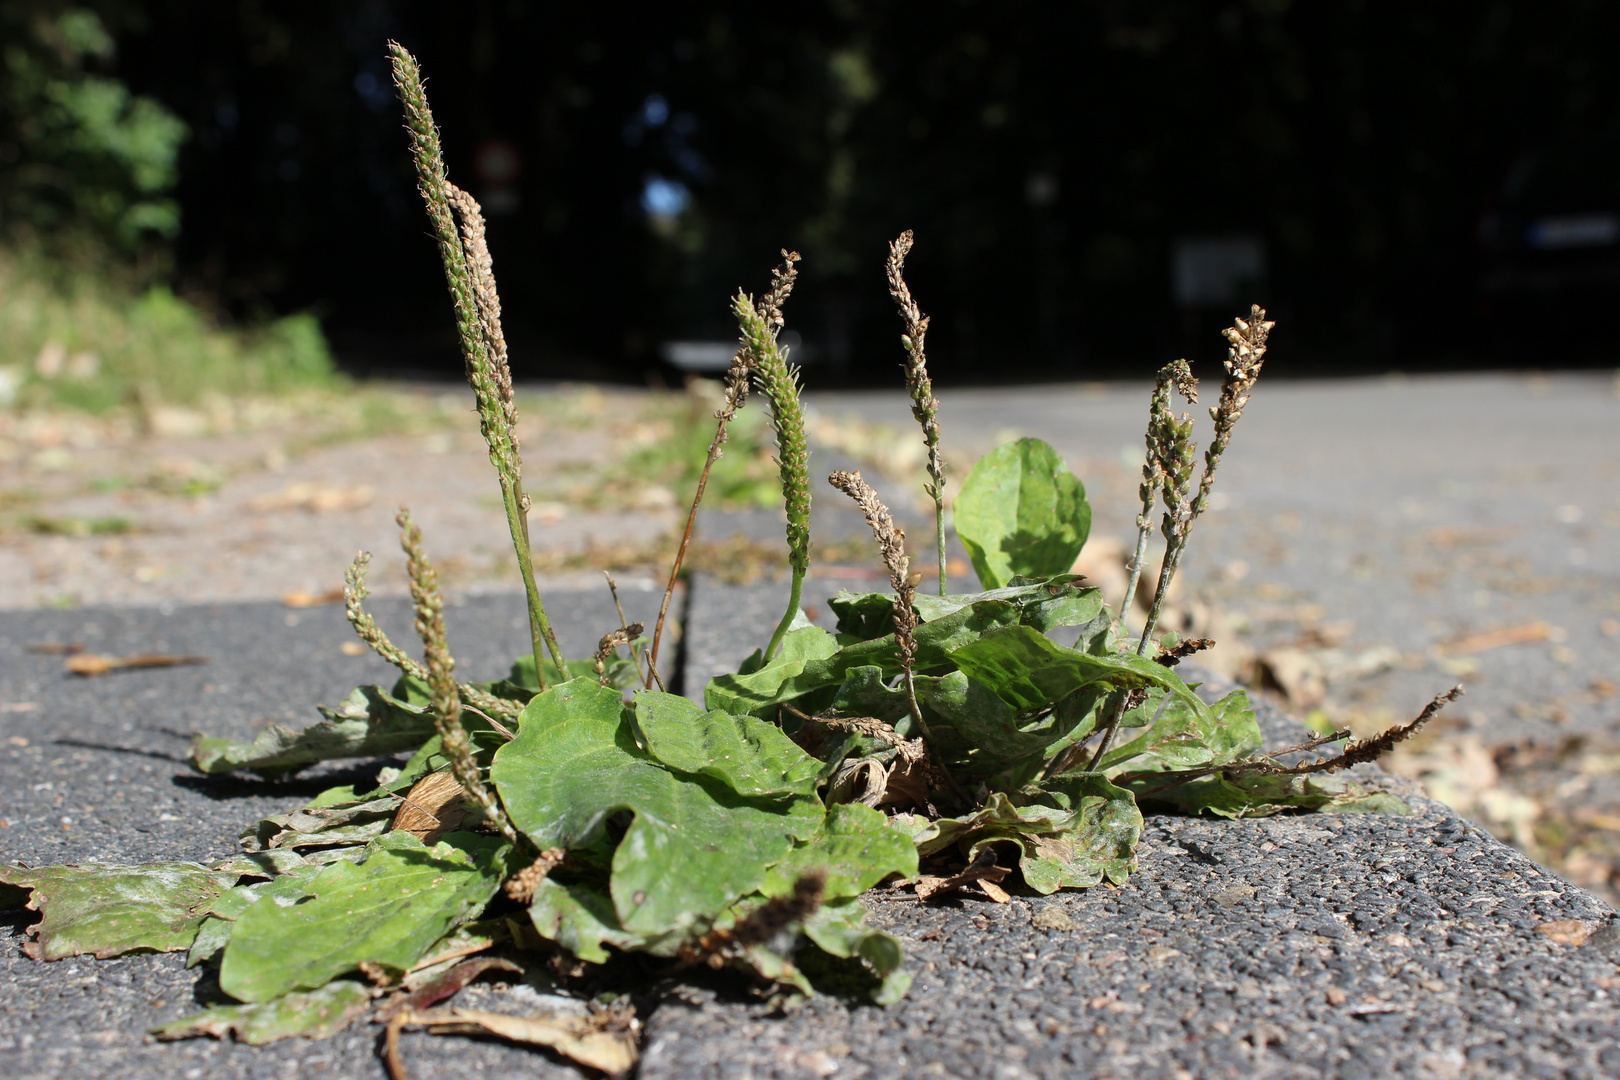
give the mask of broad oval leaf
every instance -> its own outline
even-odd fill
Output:
[[[982,585],[989,590],[1007,585],[1014,576],[1049,577],[1069,571],[1089,535],[1091,510],[1082,484],[1052,447],[1039,439],[1023,438],[997,448],[974,465],[953,504],[955,530],[968,552]]]
[[[369,844],[364,863],[336,862],[322,870],[307,886],[313,898],[286,906],[274,901],[253,903],[237,918],[220,969],[220,988],[242,1001],[262,1003],[294,990],[313,990],[367,962],[399,970],[407,970],[455,925],[477,911],[491,898],[503,875],[505,846],[497,839],[460,833],[430,848],[409,833],[396,831]]]
[[[706,712],[686,698],[655,691],[644,691],[636,696],[636,725],[644,736],[649,755],[673,770],[713,777],[743,797],[767,797],[791,794],[813,795],[824,763],[810,757],[775,725],[749,716],[735,716],[719,711]]]
[[[806,872],[819,871],[824,873],[823,897],[827,900],[858,896],[892,873],[911,878],[917,874],[918,854],[910,835],[890,826],[885,814],[859,803],[840,804],[829,809],[824,826],[809,841],[796,847],[790,854],[770,870],[760,891],[767,897],[791,896],[796,880]]]
[[[326,719],[299,731],[273,724],[261,731],[251,744],[200,735],[194,737],[190,752],[191,764],[205,774],[247,769],[269,777],[294,772],[316,762],[339,758],[385,755],[414,750],[435,732],[432,710],[400,699],[377,686],[364,686],[356,689],[339,707],[319,709]]]
[[[1042,707],[1060,701],[1081,688],[1096,685],[1115,689],[1157,686],[1177,696],[1196,714],[1207,717],[1210,710],[1171,669],[1134,654],[1093,655],[1059,645],[1031,627],[1017,626],[996,629],[952,652],[949,657],[965,674],[994,691],[1003,700],[1019,710]]]
[[[825,813],[814,797],[748,799],[708,775],[679,775],[650,759],[638,746],[618,692],[580,678],[538,695],[523,712],[517,737],[498,751],[490,771],[513,823],[540,847],[578,848],[598,839],[609,815],[629,810],[635,818],[613,852],[610,893],[621,930],[636,934],[660,934],[714,916],[738,898],[757,889],[768,867],[788,853],[795,840],[813,836]]]

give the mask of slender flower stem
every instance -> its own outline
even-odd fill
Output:
[[[947,785],[956,791],[957,786],[946,770],[916,696],[914,671],[917,647],[913,631],[920,622],[915,606],[915,581],[910,570],[910,561],[904,550],[905,532],[893,521],[891,512],[858,471],[837,470],[828,477],[829,484],[851,497],[866,519],[877,542],[895,594],[894,607],[895,634],[909,711],[917,729]]]
[[[920,310],[904,278],[904,262],[915,240],[911,230],[905,230],[890,246],[886,268],[890,292],[897,304],[905,329],[901,342],[907,353],[904,369],[914,417],[921,426],[928,451],[928,471],[932,482],[924,488],[935,503],[938,570],[938,592],[942,597],[947,591],[947,563],[944,521],[944,463],[940,455],[940,429],[937,421],[938,405],[926,367],[925,338],[930,321]]]
[[[402,102],[421,191],[439,248],[453,302],[468,379],[474,391],[481,428],[500,481],[508,524],[529,608],[532,652],[540,688],[548,686],[541,653],[547,648],[561,678],[567,679],[566,663],[548,619],[534,577],[527,513],[530,503],[521,486],[521,459],[516,433],[517,412],[500,320],[500,308],[484,233],[484,223],[477,202],[448,182],[439,138],[415,58],[396,42],[389,42],[394,78]]]
[[[786,530],[791,578],[789,604],[761,657],[767,663],[775,653],[799,609],[803,583],[809,567],[810,516],[811,500],[808,472],[808,449],[798,379],[798,369],[789,364],[777,341],[784,323],[779,301],[786,298],[796,277],[799,254],[783,251],[784,265],[773,273],[773,289],[757,306],[747,294],[739,292],[733,300],[733,309],[756,381],[770,405],[776,436],[778,466],[787,520]]]
[[[436,726],[441,740],[441,748],[468,800],[479,808],[486,823],[513,845],[519,844],[518,836],[493,793],[483,781],[470,741],[460,721],[461,701],[453,674],[455,664],[447,646],[443,613],[443,597],[438,588],[437,575],[423,551],[420,529],[412,523],[408,510],[401,508],[396,518],[401,530],[401,544],[406,554],[416,618],[415,627],[424,644],[424,658]]]

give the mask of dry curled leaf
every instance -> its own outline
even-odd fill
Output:
[[[294,590],[285,594],[281,598],[283,605],[289,608],[300,609],[337,604],[344,602],[344,589],[338,588],[316,593],[301,589]]]
[[[27,651],[34,654],[53,655],[74,655],[85,651],[85,644],[78,642],[40,642],[27,645]]]
[[[413,1012],[425,1009],[451,997],[489,970],[503,970],[521,975],[523,970],[518,964],[500,957],[481,957],[460,963],[425,984],[410,991],[390,998],[381,1004],[375,1013],[374,1020],[381,1023],[387,1022],[403,1011]]]
[[[447,769],[429,774],[417,782],[404,797],[405,801],[396,814],[392,828],[412,833],[426,844],[433,844],[444,834],[458,828],[467,814],[465,795],[453,772]]]
[[[66,662],[67,670],[74,674],[87,677],[103,675],[116,670],[202,664],[209,663],[208,657],[158,654],[141,654],[119,657],[96,654],[70,655]]]
[[[559,1015],[535,1017],[520,1017],[479,1010],[448,1008],[425,1013],[401,1012],[390,1025],[391,1034],[403,1025],[418,1025],[439,1033],[482,1033],[517,1042],[548,1047],[578,1063],[613,1076],[624,1075],[636,1064],[638,1053],[634,1031],[627,1025],[621,1030],[605,1028],[597,1018]],[[396,1080],[404,1080],[403,1069],[396,1069]]]
[[[1007,903],[1011,897],[997,884],[1010,874],[1010,867],[997,866],[993,851],[987,848],[976,860],[957,875],[947,878],[931,875],[922,875],[914,887],[919,900],[927,901],[949,894],[969,884],[977,883],[987,896],[998,903]]]

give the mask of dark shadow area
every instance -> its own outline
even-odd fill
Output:
[[[362,792],[374,789],[380,770],[390,767],[399,768],[405,764],[405,758],[394,757],[372,760],[357,765],[337,767],[311,775],[300,775],[279,779],[261,779],[246,773],[235,773],[203,775],[194,773],[178,774],[171,778],[174,786],[197,792],[215,801],[254,797],[289,798],[311,798],[333,787],[351,785]],[[289,804],[288,811],[298,808]]]
[[[676,383],[708,346],[733,341],[727,297],[763,290],[780,247],[803,251],[803,275],[786,314],[810,386],[892,385],[902,354],[882,271],[887,242],[907,227],[918,235],[907,276],[931,323],[929,363],[940,385],[1144,377],[1169,358],[1219,359],[1220,327],[1258,301],[1280,322],[1268,373],[1283,378],[1399,370],[1612,366],[1617,356],[1605,319],[1620,298],[1620,77],[1610,54],[1620,35],[1620,7],[1563,0],[1495,0],[1446,10],[1395,3],[1191,5],[1182,3],[802,4],[764,18],[737,0],[711,0],[625,12],[611,6],[514,4],[233,5],[102,0],[94,5],[117,45],[96,63],[185,122],[171,278],[184,294],[233,317],[313,310],[349,371],[373,376],[460,377],[453,320],[405,146],[383,47],[393,37],[421,58],[452,177],[483,202],[518,377]],[[61,5],[23,0],[10,18],[18,28]]]

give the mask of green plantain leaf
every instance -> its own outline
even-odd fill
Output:
[[[30,869],[0,864],[0,882],[31,891],[26,907],[44,913],[41,921],[29,929],[34,938],[23,945],[26,952],[35,959],[54,960],[86,953],[102,959],[134,952],[166,952],[186,950],[192,943],[211,903],[238,881],[239,873],[214,869],[197,863],[176,861],[134,865],[63,865]]]
[[[704,691],[707,707],[735,714],[748,714],[774,720],[775,707],[819,688],[840,685],[854,668],[873,665],[890,675],[900,672],[893,633],[887,636],[847,645],[824,659],[769,666],[751,674],[724,675],[711,680]],[[918,648],[915,669],[924,670],[947,662],[949,654],[995,628],[1016,625],[1021,613],[1017,605],[995,599],[974,603],[918,627],[914,635]]]
[[[366,842],[389,832],[393,819],[405,800],[399,796],[385,796],[336,807],[309,806],[303,809],[263,819],[242,831],[241,840],[244,851],[249,852]]]
[[[1159,712],[1167,692],[1153,689],[1139,711],[1158,717],[1141,735],[1113,749],[1101,762],[1102,771],[1116,773],[1192,768],[1229,763],[1257,752],[1261,744],[1261,733],[1246,691],[1234,690],[1212,706],[1191,706],[1182,694],[1172,694],[1170,702]]]
[[[925,856],[956,843],[971,860],[985,847],[1001,841],[1011,841],[1020,848],[1020,868],[1029,887],[1046,895],[1063,887],[1089,887],[1106,878],[1116,884],[1124,882],[1134,867],[1134,850],[1144,822],[1130,793],[1095,774],[1071,774],[1047,783],[1044,791],[1029,791],[1030,798],[1049,800],[1020,805],[996,791],[979,810],[957,817],[936,820],[934,829],[919,834],[918,848]]]
[[[791,741],[778,726],[751,717],[704,711],[684,697],[653,691],[638,693],[635,718],[651,757],[673,770],[712,777],[742,796],[813,795],[823,766]]]
[[[660,934],[714,916],[741,896],[758,889],[767,867],[790,852],[794,840],[813,836],[825,813],[814,797],[748,799],[706,775],[679,775],[656,763],[637,747],[631,722],[618,692],[581,678],[554,687],[536,697],[524,711],[518,736],[497,752],[490,772],[514,825],[539,847],[581,848],[599,839],[610,815],[627,810],[635,817],[613,853],[610,893],[621,929],[638,934]],[[704,713],[693,723],[711,723],[715,713]],[[720,718],[735,730],[730,716]]]
[[[224,991],[245,1002],[265,1002],[291,991],[315,989],[367,962],[403,972],[417,961],[454,926],[476,914],[491,897],[504,875],[507,847],[497,839],[458,832],[430,848],[409,833],[395,831],[368,844],[364,863],[337,862],[324,868],[307,886],[313,898],[287,905],[280,902],[252,903],[238,918],[222,960],[219,983]]]
[[[1020,710],[1044,707],[1060,701],[1082,688],[1101,686],[1112,688],[1160,687],[1172,693],[1197,715],[1208,715],[1208,707],[1168,668],[1133,654],[1092,655],[1056,644],[1032,627],[1016,626],[993,630],[950,653],[950,659],[970,677],[994,691],[1004,701]]]
[[[1068,572],[1088,537],[1092,513],[1083,486],[1051,446],[1038,439],[1024,438],[997,448],[980,460],[970,472],[953,504],[954,525],[984,588],[992,589],[1007,585],[1014,576],[1047,577]]]
[[[154,1029],[150,1034],[159,1041],[168,1041],[203,1035],[221,1039],[233,1034],[238,1041],[257,1046],[295,1035],[322,1040],[342,1030],[365,1011],[371,999],[371,988],[352,980],[337,980],[310,992],[293,992],[260,1004],[213,1006],[202,1012]]]
[[[190,755],[193,766],[205,774],[247,769],[268,777],[283,775],[328,759],[385,755],[414,750],[435,733],[433,716],[427,706],[408,703],[374,685],[357,688],[339,707],[319,709],[326,719],[299,732],[276,724],[263,729],[251,744],[200,735],[193,738]]]
[[[900,969],[904,958],[899,942],[889,935],[864,925],[866,910],[857,900],[849,899],[824,904],[804,923],[803,932],[816,946],[834,957],[861,960],[877,976],[878,984],[869,994],[874,1004],[883,1005],[893,1004],[905,995],[912,981],[911,974]]]
[[[1059,626],[1082,626],[1095,621],[1104,609],[1100,590],[1083,584],[1083,577],[1064,573],[1034,582],[1020,582],[978,593],[941,596],[918,593],[914,602],[920,618],[925,623],[937,620],[984,600],[1011,602],[1019,611],[1019,622],[1046,631]],[[838,617],[838,633],[860,640],[892,634],[894,593],[853,593],[842,591],[827,602]]]
[[[1208,812],[1220,817],[1232,818],[1268,816],[1294,807],[1330,813],[1368,813],[1412,814],[1411,807],[1389,792],[1367,790],[1350,777],[1341,775],[1311,775],[1291,776],[1236,773],[1202,777],[1168,790],[1154,791],[1163,784],[1150,778],[1133,782],[1131,788],[1154,793],[1143,797],[1157,803],[1168,803],[1189,812]]]
[[[262,899],[269,898],[279,903],[290,904],[312,895],[312,881],[325,868],[319,864],[304,863],[288,869],[269,880],[237,886],[219,895],[207,909],[208,918],[203,921],[188,952],[187,967],[192,967],[217,955],[227,944],[236,922],[249,907]]]
[[[1045,895],[1062,888],[1087,888],[1105,879],[1122,885],[1135,867],[1135,850],[1145,822],[1130,792],[1112,784],[1099,774],[1073,774],[1046,782],[1044,796],[1074,814],[1072,822],[1054,833],[1021,837],[1021,868],[1028,886]]]
[[[857,803],[831,806],[824,824],[811,839],[796,846],[789,854],[769,870],[759,891],[768,897],[788,896],[802,874],[819,869],[825,873],[824,896],[826,900],[858,896],[893,872],[909,878],[916,876],[918,855],[915,845],[907,834],[889,826],[887,818],[878,811]]]
[[[612,899],[601,890],[584,883],[561,884],[548,876],[539,886],[530,907],[531,920],[542,937],[554,942],[585,962],[605,964],[611,957],[603,946],[610,945],[622,949],[644,949],[657,955],[672,955],[673,948],[659,950],[653,937],[624,930],[614,909]],[[678,945],[682,936],[673,936],[673,945]]]

